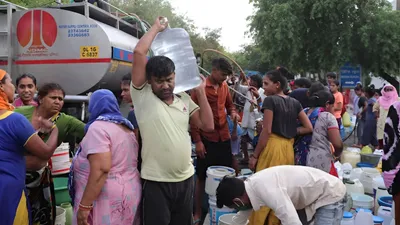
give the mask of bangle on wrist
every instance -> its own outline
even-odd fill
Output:
[[[89,206],[84,205],[80,203],[79,205],[79,209],[83,211],[91,211],[93,207],[93,204],[92,204]]]
[[[252,154],[250,157],[255,159],[258,160],[258,156],[257,158],[256,156]]]

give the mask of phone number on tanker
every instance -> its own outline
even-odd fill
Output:
[[[91,35],[88,33],[68,33],[68,37],[88,37]]]
[[[68,32],[68,37],[88,37],[90,36],[89,29],[69,29]]]

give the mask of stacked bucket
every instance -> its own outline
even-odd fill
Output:
[[[218,225],[219,217],[225,214],[234,213],[235,213],[235,210],[224,206],[223,208],[218,208],[216,202],[216,190],[220,182],[224,176],[235,176],[235,171],[233,168],[221,166],[210,166],[212,167],[208,167],[206,174],[207,174],[205,190],[209,197],[209,209],[210,225]]]

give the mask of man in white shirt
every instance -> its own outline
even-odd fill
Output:
[[[300,225],[314,223],[314,225],[339,225],[343,215],[344,207],[346,203],[346,188],[341,180],[321,170],[309,167],[297,166],[275,166],[258,172],[244,181],[238,178],[226,177],[221,181],[217,189],[217,205],[220,209],[224,206],[237,209],[239,212],[233,219],[234,225],[245,225],[252,212],[251,208],[256,211],[265,206],[274,211],[276,215],[281,221],[282,225]],[[306,216],[306,221],[301,221],[296,210],[305,210]]]

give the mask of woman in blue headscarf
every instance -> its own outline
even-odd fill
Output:
[[[138,147],[138,143],[133,131],[133,127],[131,123],[121,115],[117,100],[111,91],[102,89],[93,93],[89,102],[89,121],[85,128],[85,135],[75,156],[71,168],[69,187],[71,196],[74,204],[74,213],[73,224],[82,225],[92,224],[101,225],[139,224],[139,205],[141,197],[141,186],[140,175],[137,169]]]

